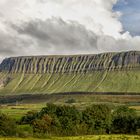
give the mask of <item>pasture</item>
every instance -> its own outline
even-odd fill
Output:
[[[68,95],[70,94],[63,95],[65,94],[51,95],[34,95],[24,98],[23,96],[23,99],[20,95],[18,96],[8,97],[4,97],[4,100],[1,96],[0,100],[3,101],[5,100],[9,102],[8,103],[2,104],[0,106],[0,112],[4,113],[18,120],[29,111],[38,111],[42,108],[45,107],[46,103],[54,103],[58,105],[73,105],[77,108],[81,110],[85,109],[87,107],[92,105],[93,104],[109,104],[111,107],[116,106],[123,105],[127,105],[131,108],[136,109],[136,110],[139,116],[140,114],[140,95],[98,95],[86,94],[82,94],[78,93],[80,94],[74,94]],[[14,102],[10,102],[13,101],[13,98],[16,99]]]

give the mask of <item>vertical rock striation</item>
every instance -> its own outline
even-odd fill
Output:
[[[40,56],[20,57],[13,57],[4,59],[2,63],[0,65],[0,70],[1,72],[18,73],[30,73],[34,74],[39,73],[39,74],[50,73],[82,73],[90,71],[112,70],[132,69],[136,69],[140,67],[140,52],[132,51],[131,52],[113,53],[108,53],[93,55],[87,55],[67,56]]]

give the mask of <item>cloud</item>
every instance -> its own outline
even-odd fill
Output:
[[[103,52],[114,52],[129,51],[139,51],[140,49],[140,45],[139,47],[140,42],[140,38],[139,36],[133,37],[129,36],[129,39],[124,38],[116,39],[110,36],[100,36],[98,39],[98,44],[97,42],[98,46],[97,44],[99,50]]]
[[[41,55],[64,54],[71,54],[96,53],[116,51],[139,50],[140,38],[139,36],[132,37],[127,30],[125,33],[122,24],[119,19],[122,13],[113,11],[112,6],[116,4],[117,0],[53,0],[29,0],[31,1],[23,0],[12,0],[12,4],[10,0],[1,0],[0,3],[0,57],[8,56],[31,55]]]
[[[25,23],[19,26],[13,25],[11,26],[21,35],[25,35],[29,37],[34,41],[36,41],[37,45],[38,46],[35,47],[40,46],[40,51],[44,52],[47,54],[73,54],[92,53],[107,52],[118,51],[137,50],[139,49],[140,37],[131,37],[129,33],[124,33],[121,38],[117,39],[114,37],[106,35],[98,35],[93,32],[93,31],[86,29],[86,27],[76,22],[66,22],[59,18],[51,18],[53,19],[48,19],[44,21],[42,20],[35,20],[28,22]]]
[[[51,18],[53,19],[48,19],[44,21],[40,20],[34,20],[23,24],[19,26],[13,25],[12,26],[20,35],[24,35],[29,36],[33,40],[37,42],[37,46],[40,46],[40,51],[41,49],[43,53],[45,51],[46,54],[70,54],[83,53],[98,52],[97,43],[97,35],[95,35],[92,31],[88,30],[82,25],[81,25],[76,22],[66,22],[59,18]]]
[[[24,55],[29,54],[26,52],[29,52],[31,48],[30,48],[33,44],[32,40],[24,36],[20,36],[17,34],[8,34],[4,32],[3,33],[0,29],[0,57],[4,57],[8,56],[6,57],[11,56]]]
[[[63,19],[65,21],[75,21],[85,26],[86,26],[86,28],[91,30],[97,34],[104,34],[113,36],[118,37],[120,32],[123,30],[122,26],[119,20],[118,19],[120,15],[120,13],[118,12],[114,12],[112,9],[113,5],[118,1],[116,0],[82,0],[82,3],[81,0],[29,0],[31,1],[23,0],[13,0],[12,2],[9,0],[2,0],[0,1],[4,1],[0,6],[0,12],[4,19],[17,24],[20,22],[33,20],[38,18],[39,19],[45,20],[49,18],[55,17]]]

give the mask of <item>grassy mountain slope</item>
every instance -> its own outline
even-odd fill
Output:
[[[10,93],[17,94],[41,93],[43,94],[47,93],[49,94],[53,93],[68,92],[136,92],[140,92],[140,68],[139,70],[140,64],[140,52],[127,52],[123,53],[110,53],[95,55],[68,56],[55,56],[25,57],[9,58],[4,60],[0,66],[0,93],[3,94],[12,94]]]

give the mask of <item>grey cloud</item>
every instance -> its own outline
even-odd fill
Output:
[[[12,33],[14,32],[9,31],[9,33],[5,33],[0,30],[0,60],[2,56],[3,57],[7,57],[12,56],[23,55],[27,54],[26,51],[32,43],[32,41],[27,39],[27,38],[22,37],[17,34]]]
[[[46,50],[46,49],[51,52],[55,54],[58,53],[58,54],[65,53],[69,54],[74,53],[91,53],[91,50],[93,53],[98,51],[97,44],[97,36],[92,32],[88,30],[83,26],[75,22],[65,22],[61,19],[55,18],[52,19],[47,19],[46,21],[38,20],[31,21],[20,26],[12,26],[19,32],[17,33],[27,35],[29,36],[36,40],[37,40],[38,45]]]
[[[15,51],[14,50],[15,43],[15,39],[9,35],[5,34],[1,32],[0,37],[0,55],[9,55],[14,54]]]
[[[22,25],[9,24],[6,26],[10,26],[11,30],[14,30],[14,32],[9,31],[9,34],[5,34],[1,32],[0,33],[0,57],[4,56],[31,55],[44,55],[65,54],[84,54],[89,53],[91,54],[105,52],[123,51],[132,50],[140,50],[139,46],[140,42],[140,37],[135,37],[128,39],[115,39],[114,37],[103,35],[97,35],[93,32],[89,30],[87,30],[84,26],[79,24],[75,22],[65,22],[61,19],[55,18],[51,19],[48,19],[44,21],[42,20],[32,20],[28,22],[24,23],[20,24]]]
[[[124,38],[116,39],[110,36],[103,36],[103,35],[99,37],[98,40],[98,44],[97,42],[98,46],[97,44],[99,50],[103,52],[116,52],[127,51],[131,51],[135,50],[136,51],[140,51],[140,45],[139,47],[140,42],[140,38],[139,36],[137,37],[131,37],[128,39],[129,38],[123,39]]]
[[[119,39],[115,39],[114,37],[105,35],[97,35],[93,32],[89,30],[86,29],[83,25],[79,24],[76,22],[66,22],[59,18],[51,18],[53,19],[48,19],[44,21],[40,20],[33,20],[29,22],[23,24],[19,26],[13,25],[11,26],[17,31],[19,35],[24,35],[28,36],[33,39],[31,40],[37,44],[33,47],[37,49],[39,54],[75,54],[92,53],[111,52],[123,51],[134,50],[140,50],[139,45],[138,45],[140,42],[140,38],[136,38],[124,39],[123,38]]]
[[[65,0],[53,0],[49,1],[50,2],[54,2],[59,4],[63,2]],[[48,1],[49,0],[36,0],[39,2],[43,3],[47,3]]]

